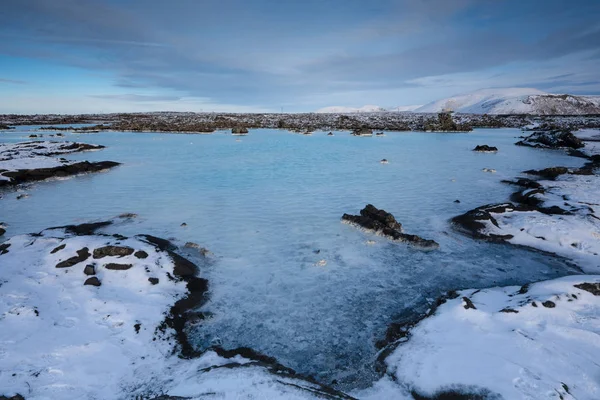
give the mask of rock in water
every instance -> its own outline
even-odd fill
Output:
[[[584,147],[585,143],[574,135],[569,130],[557,129],[550,128],[552,129],[541,131],[537,131],[515,144],[520,146],[524,146],[542,148],[565,148],[578,149]]]
[[[498,151],[497,147],[485,145],[477,145],[473,150],[473,151],[482,152],[496,152]]]
[[[439,247],[438,243],[432,240],[424,239],[416,235],[402,233],[402,226],[391,213],[378,209],[369,203],[367,206],[360,211],[360,215],[355,215],[343,214],[342,220],[349,223],[357,225],[363,228],[397,241],[405,242],[425,249],[435,249]]]
[[[243,135],[248,134],[248,129],[244,127],[236,127],[232,128],[232,134],[237,135]]]

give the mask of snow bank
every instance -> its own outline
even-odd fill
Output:
[[[62,229],[51,229],[36,235],[15,236],[0,246],[0,396],[18,393],[29,399],[110,399],[142,397],[151,398],[164,394],[202,399],[209,395],[226,398],[313,399],[324,393],[320,386],[283,373],[270,372],[271,367],[237,356],[227,359],[210,352],[191,360],[179,359],[175,353],[177,346],[171,328],[158,330],[174,302],[184,297],[187,293],[185,282],[174,276],[174,261],[168,253],[141,239],[98,235],[77,236]],[[97,250],[109,246],[119,246],[122,256],[110,255],[100,258],[102,251]],[[85,281],[97,277],[101,286],[85,285]],[[83,273],[88,265],[94,266],[94,276]]]
[[[488,394],[489,398],[520,399],[600,399],[599,367],[597,361],[600,356],[600,297],[588,292],[593,285],[576,286],[586,282],[599,285],[600,276],[572,276],[534,284],[527,288],[509,287],[460,291],[457,297],[440,306],[434,315],[422,321],[411,330],[410,339],[398,347],[387,360],[388,375],[409,390],[424,395],[431,396],[440,392],[454,390]],[[381,386],[390,388],[384,381]]]
[[[97,146],[80,143],[44,141],[33,141],[31,142],[16,143],[14,144],[10,143],[0,144],[0,171],[5,170],[2,172],[22,170],[59,167],[72,164],[73,162],[54,157],[54,156],[87,150],[94,150],[103,148],[103,146]],[[4,176],[0,172],[0,180],[10,180],[10,178]]]
[[[600,273],[600,204],[600,175],[561,175],[554,181],[540,181],[546,192],[533,195],[543,201],[544,207],[558,206],[570,212],[570,215],[549,215],[536,211],[510,211],[503,213],[492,213],[499,226],[488,222],[485,234],[506,235],[513,235],[509,242],[523,245],[555,253],[573,260],[588,273]]]

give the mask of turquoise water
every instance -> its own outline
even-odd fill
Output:
[[[373,379],[372,363],[377,354],[373,343],[383,335],[386,327],[397,315],[427,309],[427,301],[450,289],[524,283],[573,273],[562,261],[515,247],[477,242],[453,232],[447,219],[483,204],[504,201],[515,188],[499,182],[517,176],[522,170],[560,165],[579,166],[584,162],[560,152],[513,146],[518,129],[478,130],[470,134],[386,133],[386,137],[354,137],[343,131],[332,137],[320,131],[309,137],[276,130],[255,130],[241,139],[225,133],[203,135],[107,132],[92,134],[67,134],[64,139],[107,145],[106,150],[70,155],[70,159],[120,161],[123,165],[107,172],[33,184],[22,189],[31,197],[17,201],[15,190],[5,190],[0,201],[0,220],[9,224],[8,235],[33,232],[52,226],[106,219],[128,211],[139,214],[137,220],[110,229],[123,234],[147,233],[175,239],[181,244],[191,241],[207,248],[214,254],[201,271],[211,282],[211,301],[202,309],[214,317],[193,328],[192,336],[199,347],[219,344],[227,348],[247,346],[278,359],[283,364],[327,383],[334,381],[343,389],[363,387]],[[342,213],[356,213],[369,202],[394,214],[407,231],[440,242],[440,250],[425,253],[360,231],[339,221]],[[0,133],[0,142],[28,141],[23,126],[19,132]],[[498,154],[483,154],[470,151],[477,143],[498,146]],[[482,172],[483,168],[495,168],[496,174]],[[390,160],[386,166],[378,162],[383,158]],[[324,259],[326,266],[314,265]]]

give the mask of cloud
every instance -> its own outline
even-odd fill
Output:
[[[128,94],[120,94],[110,95],[104,94],[106,95],[88,95],[91,97],[100,99],[115,100],[127,101],[138,102],[146,102],[169,101],[178,101],[182,99],[180,96],[156,95],[150,95]]]
[[[463,74],[482,77],[487,70],[526,71],[533,63],[539,67],[573,54],[586,53],[592,60],[600,54],[600,30],[593,17],[600,11],[600,2],[573,0],[568,6],[558,0],[546,0],[542,13],[536,5],[510,0],[382,0],[367,2],[360,0],[307,0],[303,2],[220,0],[196,2],[61,0],[6,0],[0,16],[0,54],[70,66],[111,76],[112,88],[120,100],[141,103],[155,101],[180,101],[181,97],[204,98],[215,104],[261,105],[267,108],[311,104],[311,110],[350,93],[363,96],[361,103],[379,103],[378,96],[385,92],[400,98],[418,88],[450,87],[469,80]],[[571,64],[564,63],[553,68],[556,84],[594,82],[570,74]],[[165,93],[162,100],[119,93],[126,88]],[[497,80],[510,86],[520,83],[505,77]],[[488,74],[482,84],[488,86],[496,80]],[[431,89],[427,96],[438,96]],[[461,79],[447,78],[458,74]]]
[[[13,84],[22,85],[27,84],[27,82],[22,80],[0,78],[0,84]]]

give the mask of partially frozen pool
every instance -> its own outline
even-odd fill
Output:
[[[67,158],[120,161],[123,165],[108,172],[34,184],[25,190],[31,197],[17,201],[15,191],[5,189],[0,200],[0,220],[8,224],[8,235],[39,231],[47,227],[109,218],[128,211],[141,215],[132,223],[114,228],[123,234],[144,233],[198,243],[214,252],[213,261],[201,271],[211,282],[211,300],[203,309],[214,316],[196,327],[192,335],[199,348],[217,343],[226,348],[245,346],[274,357],[283,364],[327,383],[334,381],[343,389],[363,387],[373,380],[372,361],[377,357],[374,342],[383,336],[386,326],[399,315],[427,310],[427,301],[449,289],[518,284],[565,275],[573,271],[561,260],[514,247],[476,242],[453,232],[447,219],[483,204],[505,200],[514,188],[500,182],[528,169],[559,165],[578,166],[584,162],[563,153],[513,146],[518,129],[478,130],[471,134],[388,133],[383,137],[353,137],[344,131],[328,137],[323,131],[308,137],[275,130],[255,130],[239,140],[230,134],[199,135],[107,132],[95,134],[66,134],[65,139],[107,145],[106,150],[73,155]],[[423,252],[360,231],[339,221],[343,213],[356,213],[369,202],[394,214],[407,231],[441,243],[439,251]],[[0,143],[28,140],[24,127],[16,131],[0,134]],[[498,154],[483,154],[470,151],[477,143],[499,147]],[[483,173],[482,168],[495,169],[497,173]],[[378,162],[385,157],[389,164]]]

